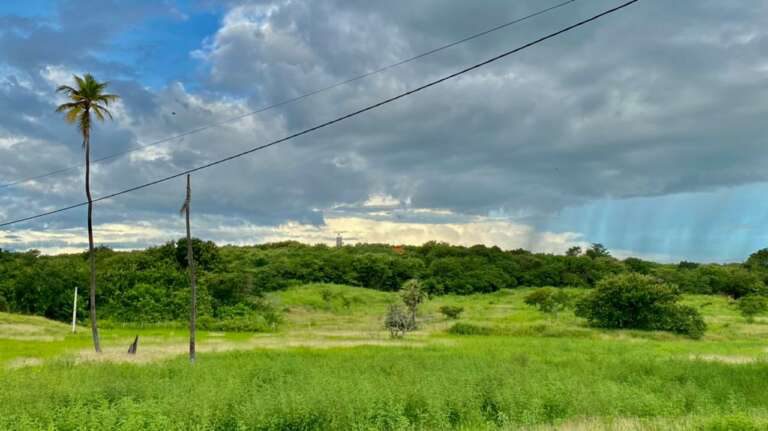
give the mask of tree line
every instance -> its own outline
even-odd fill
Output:
[[[419,246],[393,246],[382,244],[360,244],[338,248],[289,242],[249,246],[218,246],[212,242],[193,238],[191,242],[198,273],[198,311],[202,328],[222,327],[247,330],[267,330],[279,322],[279,314],[264,298],[265,293],[307,283],[334,283],[397,292],[407,280],[419,279],[428,295],[487,293],[520,286],[592,287],[608,276],[629,273],[648,275],[677,286],[685,293],[723,294],[738,298],[754,293],[763,294],[768,276],[768,250],[759,250],[743,263],[727,264],[701,264],[686,262],[663,264],[632,258],[621,260],[613,257],[599,243],[584,251],[569,250],[565,255],[546,254],[479,245],[468,247],[429,242]],[[183,238],[144,250],[122,252],[99,246],[93,252],[99,268],[97,300],[101,318],[109,322],[155,323],[186,320],[189,314],[190,292],[187,271],[187,241]],[[0,250],[0,311],[34,314],[65,322],[71,315],[74,286],[88,286],[90,253],[46,256],[36,251],[18,252]],[[81,298],[79,316],[88,317],[86,298]]]

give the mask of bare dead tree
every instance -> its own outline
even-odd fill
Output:
[[[191,290],[189,332],[190,330],[189,356],[190,362],[194,363],[196,355],[195,351],[196,345],[196,319],[197,315],[196,304],[196,276],[191,235],[190,222],[191,186],[191,176],[187,174],[186,196],[182,207],[179,212],[185,215],[186,225],[187,259],[187,268]]]

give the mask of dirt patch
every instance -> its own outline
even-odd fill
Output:
[[[0,338],[21,341],[55,341],[64,339],[64,335],[57,335],[56,332],[44,327],[32,324],[20,323],[5,323],[0,325]]]
[[[35,366],[40,365],[44,362],[39,358],[25,357],[21,357],[13,360],[6,364],[6,367],[12,369],[30,366]]]
[[[695,360],[700,360],[710,362],[718,362],[730,364],[747,364],[757,362],[759,358],[747,356],[729,355],[707,354],[701,355],[691,354],[688,359]]]
[[[280,349],[303,348],[319,349],[356,347],[361,346],[398,346],[423,347],[427,345],[426,340],[392,340],[388,338],[380,338],[338,339],[321,337],[305,338],[266,335],[258,335],[244,341],[232,342],[218,339],[214,340],[207,340],[197,345],[197,353],[209,353],[233,351],[244,351],[258,349]],[[90,350],[83,350],[77,353],[75,359],[76,363],[100,362],[147,363],[188,354],[188,344],[182,343],[157,344],[152,342],[142,345],[140,341],[137,355],[128,355],[126,347],[106,347],[100,355]]]

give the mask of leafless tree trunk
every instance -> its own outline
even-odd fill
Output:
[[[85,128],[84,133],[85,169],[85,187],[88,203],[88,211],[87,222],[89,246],[90,285],[90,299],[89,310],[94,347],[96,352],[101,353],[100,340],[97,323],[96,310],[96,274],[95,255],[93,235],[93,203],[90,188],[90,141],[89,130]]]
[[[196,317],[197,313],[196,306],[196,276],[190,225],[191,180],[190,175],[187,175],[186,197],[180,212],[185,213],[186,225],[187,253],[188,270],[191,292],[191,300],[189,329],[190,333],[189,356],[190,361],[194,363],[195,359]]]

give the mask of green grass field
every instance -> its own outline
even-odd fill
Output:
[[[90,353],[90,334],[85,327],[70,335],[70,326],[29,316],[0,315],[0,429],[261,430],[569,429],[658,429],[746,430],[768,429],[767,350],[768,321],[761,318],[748,325],[725,297],[687,296],[684,301],[701,309],[710,328],[704,338],[696,341],[665,333],[589,329],[569,311],[553,319],[522,303],[528,288],[483,295],[437,297],[422,306],[421,329],[394,341],[382,327],[383,314],[395,294],[341,286],[311,285],[276,293],[270,298],[285,312],[286,321],[277,333],[264,334],[199,333],[200,360],[192,367],[184,357],[187,338],[185,329],[103,329],[104,355]],[[462,323],[490,329],[491,336],[452,335],[447,330],[454,324],[438,312],[440,305],[463,305]],[[139,354],[131,357],[124,353],[135,335],[140,335]]]

